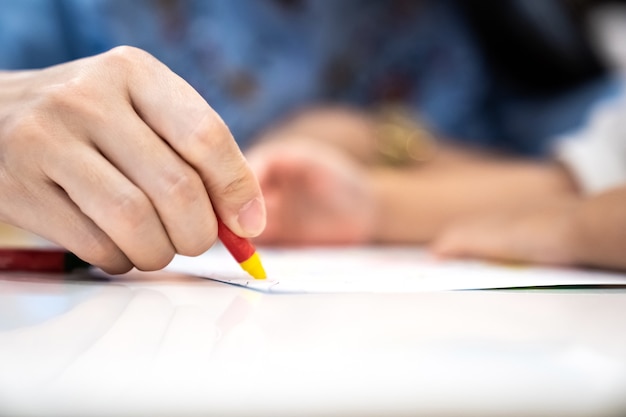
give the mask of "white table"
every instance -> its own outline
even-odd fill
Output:
[[[626,412],[626,292],[622,289],[594,290],[531,290],[432,292],[409,294],[355,294],[287,295],[268,294],[178,274],[133,272],[107,281],[0,273],[0,416],[420,416],[619,416]]]

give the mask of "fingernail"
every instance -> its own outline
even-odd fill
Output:
[[[260,198],[255,198],[244,205],[240,210],[238,216],[238,222],[243,231],[250,236],[257,236],[264,230],[266,219],[264,206]]]

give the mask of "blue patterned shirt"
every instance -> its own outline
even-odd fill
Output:
[[[221,115],[242,147],[247,146],[254,135],[271,123],[304,106],[329,102],[339,102],[366,107],[389,101],[406,103],[438,133],[451,138],[528,154],[542,153],[549,138],[580,123],[589,105],[607,91],[607,83],[602,81],[561,96],[538,100],[504,95],[493,97],[494,83],[474,38],[454,1],[297,0],[0,0],[0,69],[38,68],[99,53],[121,44],[137,46],[151,53],[190,83]]]

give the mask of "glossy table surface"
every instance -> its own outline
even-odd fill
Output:
[[[429,292],[409,294],[266,294],[207,280],[168,272],[144,273],[134,271],[123,276],[0,274],[0,416],[240,416],[244,415],[267,416],[619,416],[626,410],[626,291],[622,289],[580,289]]]

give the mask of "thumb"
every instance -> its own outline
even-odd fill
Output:
[[[214,176],[204,179],[214,210],[230,230],[241,237],[255,237],[262,233],[266,224],[266,209],[264,199],[257,178],[240,152],[237,157],[227,163],[227,169],[219,176]]]

